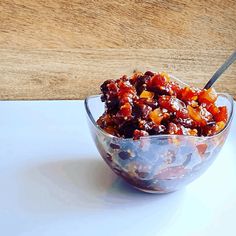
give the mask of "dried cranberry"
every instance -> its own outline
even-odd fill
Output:
[[[140,139],[140,137],[144,136],[148,136],[149,134],[149,133],[143,130],[139,130],[138,129],[134,130],[133,136],[134,140]]]

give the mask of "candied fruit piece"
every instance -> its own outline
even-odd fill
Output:
[[[158,101],[161,108],[164,108],[171,112],[175,112],[184,108],[185,108],[185,104],[182,101],[175,97],[172,97],[167,95],[163,95],[159,97]]]
[[[104,128],[104,132],[105,131],[110,134],[115,135],[116,134],[116,130],[115,127],[111,126],[108,126]]]
[[[97,123],[100,127],[104,128],[103,127],[109,126],[113,126],[114,123],[112,119],[111,115],[107,114],[103,114],[97,121]]]
[[[157,108],[158,106],[158,101],[155,99],[148,99],[140,98],[138,101],[146,105],[147,105],[153,109]]]
[[[196,145],[196,147],[200,156],[203,157],[203,156],[207,149],[207,144],[200,144]]]
[[[178,166],[168,167],[164,169],[163,169],[157,174],[157,178],[161,180],[172,179],[180,178],[184,176],[188,171],[188,169],[185,169],[185,167],[181,165],[182,166]]]
[[[206,136],[210,136],[215,134],[219,131],[216,130],[219,130],[220,132],[219,128],[215,122],[208,122],[206,126],[202,127],[201,127],[200,131],[201,135]],[[221,123],[220,126],[222,126]]]
[[[133,131],[135,132],[133,134],[134,140],[140,139],[140,137],[144,136],[148,136],[149,134],[149,133],[143,130],[139,130],[137,129]]]
[[[200,116],[199,112],[189,105],[187,107],[189,114],[190,117],[194,120],[198,122],[201,122],[202,120],[201,116]]]
[[[202,106],[200,106],[197,108],[195,109],[200,111],[200,114],[203,119],[208,122],[208,121],[212,120],[213,117],[211,113],[207,111],[207,109]]]
[[[204,105],[209,112],[214,116],[219,112],[219,110],[217,106],[213,103],[208,103],[210,104],[204,104]]]
[[[171,122],[170,124],[169,122],[168,129],[168,133],[171,134],[175,134],[182,135],[183,133],[182,127],[184,127],[180,125],[176,125],[176,124]]]
[[[198,134],[198,130],[196,129],[188,129],[187,133],[188,131],[188,135],[195,136],[199,135]]]
[[[178,118],[185,119],[189,118],[189,114],[187,109],[185,108],[183,108],[177,111],[176,112],[176,117]]]
[[[204,103],[213,103],[215,102],[217,98],[217,94],[214,88],[209,88],[208,90],[204,89],[205,90],[201,91],[198,98],[199,102]]]
[[[132,75],[130,79],[130,82],[133,86],[136,82],[138,77],[142,76],[143,74],[144,73],[138,71],[136,72]]]
[[[132,87],[130,83],[129,84],[125,83],[122,82],[121,88],[122,87],[118,93],[118,97],[119,97],[120,104],[128,103],[132,101],[132,99],[136,96],[135,91]]]
[[[160,124],[163,118],[163,114],[160,108],[156,108],[156,109],[150,112],[149,115],[150,119],[157,125],[161,125]]]
[[[170,76],[165,72],[161,72],[160,75],[164,77],[167,82],[170,81]]]
[[[125,103],[124,105],[120,107],[120,111],[118,113],[118,117],[122,117],[126,120],[132,116],[132,105],[131,107],[130,103]]]
[[[190,118],[197,122],[200,126],[202,126],[206,125],[206,120],[203,119],[200,113],[199,109],[196,109],[188,105],[187,107],[189,114]]]
[[[165,85],[165,84],[170,80],[161,74],[155,74],[150,80],[148,84],[149,87],[155,87],[153,88],[157,87],[158,88]]]
[[[198,94],[197,90],[191,87],[184,87],[181,91],[180,96],[182,100],[186,101],[193,100],[197,100],[198,96]]]
[[[219,121],[221,122],[217,122],[216,125],[216,132],[219,132],[224,129],[225,125],[226,125],[224,121]]]
[[[139,123],[139,128],[143,130],[146,130],[148,133],[153,135],[158,134],[164,133],[166,129],[164,125],[158,125],[156,124],[152,121],[140,120]]]
[[[108,91],[112,92],[113,93],[117,93],[118,92],[118,88],[116,83],[112,82],[114,83],[111,83],[107,85]]]
[[[149,133],[151,134],[155,134],[153,135],[158,134],[164,134],[166,130],[166,127],[163,125],[154,125],[150,131]]]
[[[214,117],[216,122],[218,122],[222,121],[226,123],[227,121],[227,115],[228,117],[227,113],[227,109],[226,106],[221,106],[223,107],[218,107],[219,111]]]
[[[152,92],[150,92],[145,90],[140,94],[140,98],[144,98],[151,99],[154,97],[154,93]]]
[[[177,96],[178,97],[181,91],[181,89],[179,85],[175,82],[168,82],[165,87],[165,89],[168,94],[169,95],[173,96]]]
[[[172,110],[171,101],[171,96],[165,95],[161,96],[160,96],[158,100],[158,102],[160,106],[161,107],[171,111]]]
[[[190,118],[174,118],[172,121],[175,123],[180,124],[187,128],[190,128],[197,127],[197,123],[193,120]]]

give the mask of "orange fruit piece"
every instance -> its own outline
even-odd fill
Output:
[[[140,94],[140,98],[144,98],[151,99],[154,97],[154,93],[152,92],[150,92],[145,90]]]
[[[197,122],[201,123],[200,124],[204,122],[204,121],[201,116],[199,112],[195,109],[192,107],[188,105],[187,107],[189,114],[190,118]]]
[[[199,95],[199,96],[198,100],[202,103],[204,102],[209,103],[213,103],[215,102],[217,98],[217,94],[214,88],[210,88],[207,90],[204,89]]]
[[[161,125],[160,124],[163,118],[163,113],[162,113],[160,108],[156,108],[156,109],[150,112],[149,115],[150,119],[157,125]]]

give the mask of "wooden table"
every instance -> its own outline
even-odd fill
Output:
[[[95,1],[65,0],[0,0],[0,99],[81,99],[90,94],[95,94],[99,92],[99,84],[106,79],[113,78],[118,78],[123,74],[130,74],[135,70],[145,70],[166,71],[175,75],[192,85],[202,86],[214,72],[235,49],[236,43],[236,1],[219,1],[192,1],[172,0],[168,1],[140,0],[125,1],[99,0]],[[236,98],[236,67],[234,64],[216,84],[216,88],[220,91],[228,92]]]

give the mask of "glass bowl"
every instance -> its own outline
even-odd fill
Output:
[[[104,103],[101,102],[100,95],[91,96],[86,98],[85,104],[90,130],[94,141],[103,159],[114,172],[136,188],[143,191],[153,193],[166,193],[175,191],[190,183],[204,173],[213,162],[221,149],[225,141],[229,131],[233,115],[233,100],[231,96],[223,93],[219,93],[216,103],[221,106],[226,106],[228,110],[228,121],[224,129],[216,135],[204,137],[177,135],[155,135],[142,137],[138,140],[119,138],[109,134],[104,131],[96,124],[96,120],[104,113]]]

